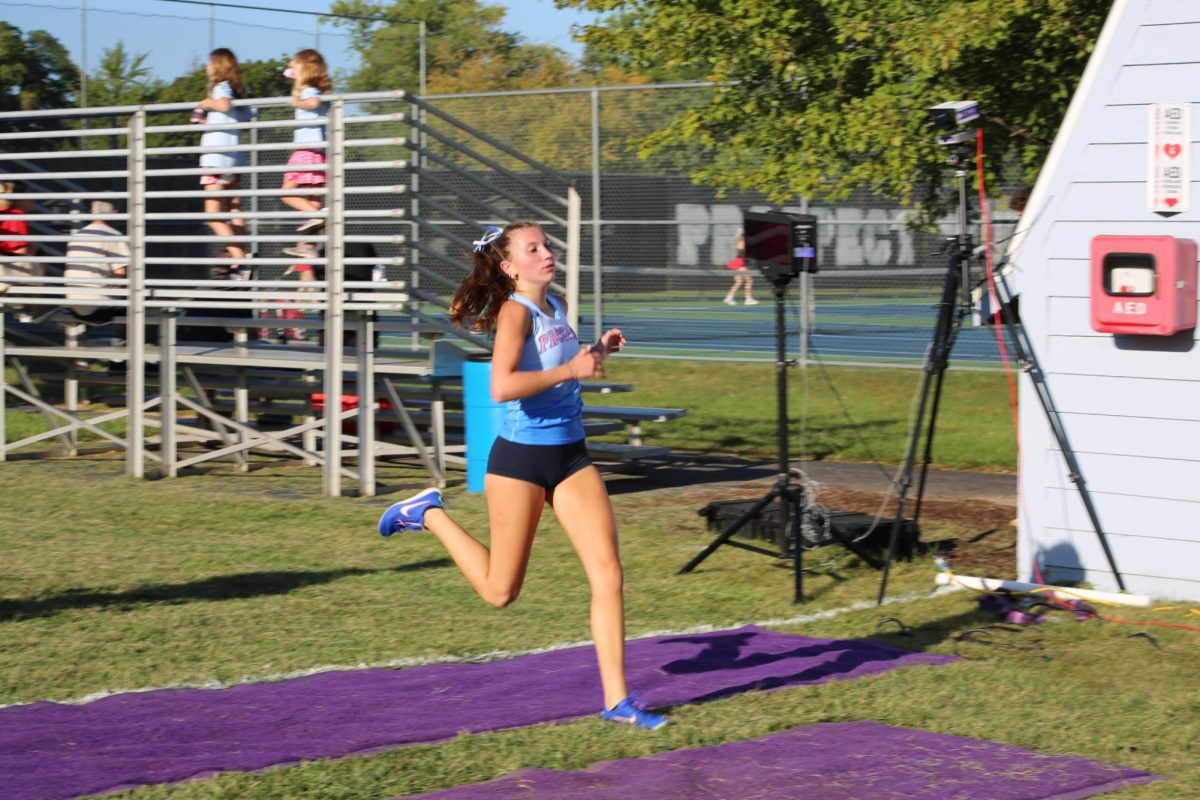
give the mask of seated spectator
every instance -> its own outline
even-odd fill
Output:
[[[123,234],[106,221],[97,219],[91,221],[73,235],[67,247],[67,261],[64,277],[69,278],[126,278],[130,252],[128,243],[118,238]],[[87,305],[72,307],[72,313],[77,319],[89,324],[105,324],[124,311],[120,308]],[[106,200],[96,200],[91,202],[91,214],[96,215],[118,213],[114,204]],[[72,290],[67,293],[68,300],[103,300],[107,296],[95,292]],[[75,261],[71,259],[94,258],[99,257],[125,259],[120,262]],[[72,287],[96,287],[93,283],[67,283]]]
[[[29,235],[29,229],[24,217],[33,207],[32,199],[10,199],[10,195],[24,191],[20,183],[0,181],[0,235],[23,236]],[[29,257],[37,254],[37,246],[31,242],[16,240],[0,240],[0,276],[6,275],[39,276],[43,274],[42,265],[18,260],[22,256]],[[11,284],[0,282],[0,293],[6,292]]]

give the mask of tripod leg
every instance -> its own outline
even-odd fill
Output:
[[[775,499],[780,496],[779,486],[773,488],[753,506],[745,512],[681,569],[676,574],[680,575],[690,572],[720,546],[733,536],[749,521],[753,519]]]
[[[896,514],[888,540],[888,549],[882,571],[881,582],[877,602],[881,604],[885,595],[891,565],[894,557],[907,496],[913,480],[913,472],[917,447],[924,425],[924,419],[930,384],[933,376],[932,372],[927,371],[924,378],[917,414],[911,434],[901,481],[901,487],[898,498]]]
[[[1056,441],[1067,465],[1069,478],[1075,485],[1120,590],[1125,592],[1125,585],[1106,536],[1101,526],[1077,460],[1069,445],[1064,427],[1049,392],[1045,377],[1036,360],[1028,333],[1013,319],[1010,304],[1012,297],[1006,279],[1001,271],[997,269],[994,273],[998,288],[1003,288],[1004,297],[999,299],[1003,322],[1022,366],[1029,376]]]
[[[784,490],[784,501],[788,524],[788,536],[793,543],[794,603],[799,604],[803,602],[803,542],[802,535],[803,493],[801,487],[789,484]]]
[[[925,438],[925,443],[922,464],[912,518],[915,525],[919,522],[929,466],[932,462],[933,445],[937,419],[943,392],[946,370],[949,362],[941,363],[936,376],[933,400],[930,408],[929,423]],[[961,327],[962,314],[961,309],[956,314],[945,347],[947,357]]]
[[[961,248],[954,248],[950,253],[933,337],[927,357],[920,399],[906,454],[895,519],[889,536],[887,553],[883,568],[877,602],[882,604],[890,574],[890,568],[895,556],[903,514],[908,494],[913,482],[913,474],[917,450],[924,427],[925,414],[929,401],[930,389],[935,379],[940,390],[941,378],[946,368],[950,349],[954,339],[956,298],[960,274],[958,259]],[[929,431],[931,437],[935,422],[931,417]]]

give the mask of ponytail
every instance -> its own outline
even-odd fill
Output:
[[[500,269],[501,262],[507,258],[511,233],[516,230],[531,227],[541,227],[535,222],[514,222],[502,229],[490,228],[483,238],[475,242],[474,267],[455,292],[450,308],[449,321],[477,332],[492,332],[495,328],[500,309],[517,287],[515,281]]]

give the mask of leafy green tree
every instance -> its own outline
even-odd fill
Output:
[[[245,89],[245,97],[273,97],[291,95],[292,81],[281,74],[291,57],[282,55],[274,59],[239,61],[239,69]],[[155,101],[161,103],[195,103],[207,96],[208,82],[203,63],[193,70],[178,77],[161,88]],[[182,146],[195,143],[196,135],[192,133],[153,134],[151,141],[152,146]],[[291,118],[293,111],[289,106],[260,110],[260,119]],[[179,124],[187,121],[188,111],[157,116],[152,124]]]
[[[0,112],[23,111],[72,107],[75,103],[76,90],[79,85],[79,73],[62,44],[46,31],[37,30],[24,34],[10,23],[0,22]],[[61,129],[61,121],[44,118],[32,118],[18,122],[0,122],[0,130],[32,132]],[[50,149],[58,146],[58,140],[31,136],[22,146],[31,149]]]
[[[154,79],[152,71],[145,63],[150,53],[129,54],[121,40],[116,45],[103,51],[97,70],[88,77],[88,106],[101,106],[135,105],[154,102],[162,87],[160,81]]]
[[[427,92],[437,95],[498,91],[647,83],[650,77],[630,69],[618,58],[599,58],[577,65],[555,47],[525,43],[520,35],[501,30],[505,9],[471,0],[396,0],[389,4],[359,0],[339,0],[331,10],[336,13],[364,16],[384,16],[397,21],[392,24],[358,21],[337,23],[350,28],[363,65],[348,81],[352,90],[418,89],[418,28],[402,20],[427,20]],[[503,131],[503,139],[526,155],[558,169],[577,170],[591,158],[590,102],[586,94],[547,99],[543,96],[438,101],[441,108],[470,125],[492,133]],[[669,119],[661,114],[647,115],[615,105],[604,107],[605,123],[639,138],[655,130],[651,123]],[[625,158],[628,145],[607,143],[601,161],[608,165]],[[521,162],[483,146],[488,155],[511,169],[523,169]],[[443,157],[469,164],[435,140],[428,146]],[[427,124],[440,125],[435,118]]]
[[[353,48],[361,55],[361,66],[348,80],[351,91],[403,90],[419,92],[419,29],[416,20],[426,20],[427,79],[429,92],[502,90],[566,85],[572,82],[575,68],[560,51],[552,47],[524,43],[521,36],[500,29],[506,11],[503,7],[485,5],[476,0],[396,0],[389,4],[359,0],[339,0],[331,7],[331,13],[388,18],[396,22],[336,21],[351,30]]]
[[[274,97],[291,95],[292,79],[285,78],[282,73],[290,59],[290,55],[282,55],[274,59],[239,61],[239,69],[247,97]],[[201,64],[189,72],[176,78],[161,89],[157,102],[170,103],[199,101],[206,96],[208,83],[204,65]]]
[[[693,64],[669,63],[665,61],[638,59],[631,53],[606,47],[601,43],[611,39],[615,32],[638,26],[641,16],[638,9],[618,9],[606,16],[601,25],[583,26],[580,34],[584,39],[584,49],[581,61],[581,69],[588,74],[597,75],[606,70],[615,68],[621,71],[639,74],[648,82],[661,83],[704,81],[708,71],[704,64]],[[563,5],[589,5],[582,2],[574,3],[563,3]]]
[[[735,84],[718,90],[710,103],[689,109],[642,142],[647,156],[685,143],[711,150],[712,160],[692,176],[712,185],[762,190],[777,200],[803,195],[840,199],[859,187],[938,208],[934,187],[945,184],[947,155],[925,123],[927,108],[945,101],[971,99],[981,102],[987,159],[994,176],[1000,165],[1012,165],[1011,179],[1032,180],[1045,157],[1112,0],[559,0],[560,4],[609,13],[609,24],[588,27],[584,40],[596,59],[619,59],[633,70],[677,70]]]

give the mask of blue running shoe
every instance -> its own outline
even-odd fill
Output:
[[[381,516],[378,526],[378,532],[386,538],[396,532],[424,530],[423,516],[431,508],[443,508],[442,498],[439,488],[430,488],[390,506]]]
[[[620,702],[616,707],[602,711],[601,715],[603,719],[610,721],[629,724],[648,730],[655,730],[667,724],[668,719],[665,715],[655,714],[647,711],[643,703],[638,700],[638,693],[634,692]]]

